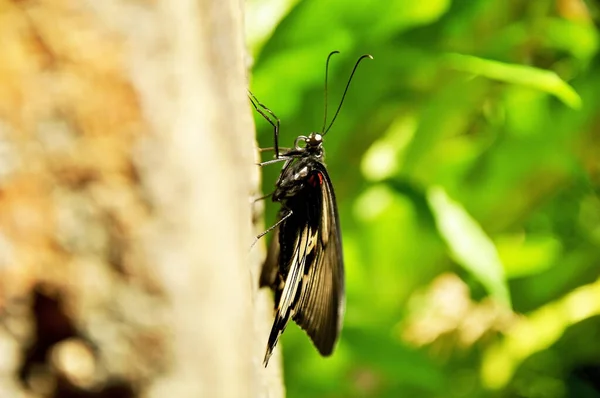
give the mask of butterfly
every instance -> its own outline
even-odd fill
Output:
[[[323,139],[333,124],[340,110],[356,69],[363,59],[373,57],[367,54],[358,59],[351,74],[334,117],[327,128],[327,83],[328,67],[331,56],[340,52],[334,51],[327,56],[325,79],[325,120],[321,132],[312,132],[307,136],[297,136],[292,149],[279,149],[279,134],[280,122],[273,112],[257,100],[255,96],[249,93],[252,105],[274,128],[274,159],[260,163],[261,166],[284,162],[273,193],[264,197],[270,197],[281,206],[276,223],[256,238],[258,239],[273,230],[275,234],[262,269],[259,282],[260,287],[269,287],[274,291],[275,318],[268,340],[264,363],[266,367],[273,350],[291,318],[306,332],[321,355],[328,356],[332,354],[341,330],[345,306],[345,284],[342,245],[339,218],[333,186],[324,163]]]

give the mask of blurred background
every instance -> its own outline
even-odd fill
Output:
[[[336,108],[355,61],[366,52],[375,57],[360,64],[340,114],[325,140],[326,163],[336,191],[342,228],[347,284],[347,304],[344,328],[334,356],[322,359],[302,330],[290,324],[282,338],[287,395],[291,397],[600,397],[600,87],[600,57],[598,53],[599,2],[578,0],[421,0],[355,1],[327,0],[250,0],[247,5],[246,24],[248,43],[254,56],[250,88],[281,120],[280,146],[291,146],[296,136],[320,130],[323,123],[323,86],[326,56],[335,49],[341,52],[330,61],[329,119]],[[272,127],[256,114],[259,146],[272,147]],[[271,192],[280,166],[263,167],[263,191]],[[278,205],[267,204],[266,225],[273,224]]]

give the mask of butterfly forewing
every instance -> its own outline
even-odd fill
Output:
[[[317,160],[309,158],[299,160],[301,166],[309,170],[301,189],[292,196],[283,201],[282,212],[291,211],[292,215],[279,226],[278,242],[272,244],[261,278],[261,283],[271,281],[270,285],[275,291],[276,315],[269,339],[265,361],[266,365],[273,349],[291,316],[300,327],[305,330],[321,354],[326,355],[331,354],[339,334],[344,305],[344,290],[343,261],[339,228],[339,222],[332,185],[324,165]],[[274,278],[272,268],[273,256],[277,251],[279,255],[279,264],[278,273]]]
[[[300,297],[294,312],[293,319],[310,337],[319,351],[323,355],[330,355],[339,335],[344,308],[344,281],[343,260],[337,210],[333,188],[323,164],[318,163],[318,167],[321,197],[321,214],[319,226],[315,238],[315,246],[314,257],[310,266],[306,268]]]

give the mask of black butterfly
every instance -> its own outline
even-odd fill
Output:
[[[325,118],[322,133],[313,132],[306,136],[297,136],[292,149],[280,151],[278,140],[280,122],[273,112],[263,105],[250,92],[250,99],[254,108],[274,127],[274,145],[275,159],[261,163],[260,166],[280,162],[285,162],[275,186],[275,191],[271,195],[273,201],[281,204],[277,223],[257,237],[257,239],[272,230],[276,231],[260,276],[260,287],[269,287],[275,292],[275,318],[269,337],[264,362],[266,368],[273,349],[291,317],[309,336],[322,356],[327,356],[332,353],[341,329],[345,305],[344,288],[344,268],[339,219],[333,187],[324,163],[323,137],[329,131],[339,112],[356,69],[361,61],[372,56],[364,55],[358,59],[351,74],[337,110],[329,126],[325,130],[327,107],[327,74],[330,57],[339,52],[333,51],[327,58],[325,80]]]

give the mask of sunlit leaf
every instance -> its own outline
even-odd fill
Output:
[[[507,278],[513,278],[536,274],[548,269],[561,251],[561,243],[551,236],[526,236],[522,234],[503,236],[496,240],[496,246],[503,263]]]
[[[573,88],[552,71],[544,70],[524,65],[512,64],[466,55],[454,53],[444,55],[444,59],[451,68],[461,71],[466,72],[509,83],[531,87],[546,92],[555,96],[568,106],[575,109],[581,108],[581,98]]]
[[[246,36],[251,48],[254,52],[258,52],[263,44],[270,36],[273,31],[281,20],[300,0],[252,0],[246,2],[245,19]]]
[[[447,0],[413,1],[391,0],[383,3],[381,8],[378,12],[378,23],[371,28],[376,34],[389,33],[412,26],[430,23],[441,17],[448,9],[451,2]],[[371,13],[376,8],[370,7]]]
[[[578,23],[560,18],[552,18],[548,20],[544,36],[545,42],[549,45],[572,53],[579,58],[585,61],[589,60],[596,52],[598,48],[598,32],[592,23]]]
[[[444,190],[439,187],[431,187],[428,193],[428,200],[434,214],[439,232],[448,245],[453,258],[469,272],[475,276],[486,288],[491,295],[504,304],[510,305],[510,298],[504,275],[503,267],[494,244],[479,225],[460,204],[449,198]]]
[[[491,346],[485,354],[481,372],[484,383],[488,388],[497,389],[502,387],[510,380],[516,369],[525,359],[533,354],[549,347],[559,339],[567,327],[593,316],[600,315],[600,279],[591,284],[583,286],[554,302],[547,304],[529,315],[520,319],[508,333],[504,340]]]

